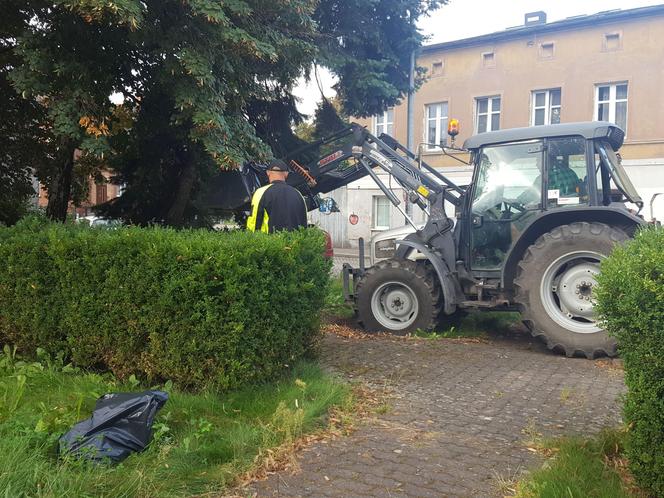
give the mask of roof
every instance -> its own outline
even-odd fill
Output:
[[[600,12],[595,14],[575,16],[554,22],[519,26],[488,34],[464,39],[423,46],[419,52],[424,53],[487,44],[521,38],[533,34],[540,34],[556,31],[567,30],[607,23],[657,15],[664,15],[664,4],[624,10],[619,9]]]
[[[618,150],[622,144],[624,137],[624,132],[617,126],[608,122],[596,121],[594,122],[582,122],[515,128],[481,133],[471,137],[464,142],[463,149],[477,149],[483,146],[517,141],[530,140],[548,137],[573,136],[581,136],[587,139],[607,137],[614,150]]]

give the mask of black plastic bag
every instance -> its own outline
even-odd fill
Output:
[[[157,412],[168,399],[168,394],[161,391],[147,391],[140,393],[126,393],[106,394],[98,399],[92,417],[76,424],[72,429],[59,439],[60,454],[69,453],[81,458],[97,462],[105,461],[120,462],[126,458],[133,452],[140,452],[148,445],[152,437],[152,425]]]

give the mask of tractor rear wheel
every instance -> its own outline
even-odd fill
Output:
[[[356,286],[355,293],[355,304],[359,322],[367,331],[381,331],[404,335],[420,329],[427,330],[434,328],[442,306],[441,290],[432,272],[423,264],[408,260],[391,260],[383,260],[367,270]]]
[[[581,222],[560,226],[541,236],[527,250],[519,265],[515,282],[516,292],[515,300],[521,309],[523,319],[533,335],[544,339],[549,349],[562,351],[570,357],[580,353],[591,359],[600,355],[614,356],[616,352],[616,340],[597,324],[594,312],[593,290],[601,261],[608,256],[615,245],[629,239],[628,235],[621,230],[602,223]]]

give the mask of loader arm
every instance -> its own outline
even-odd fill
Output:
[[[390,175],[407,193],[410,201],[429,213],[429,206],[441,197],[457,207],[464,190],[423,161],[418,163],[413,154],[391,137],[382,134],[380,138],[373,135],[360,125],[354,123],[330,136],[296,150],[282,158],[292,168],[287,182],[300,191],[305,198],[309,211],[318,208],[320,196],[365,177],[369,176],[411,224],[415,226],[401,206],[401,201],[377,175],[373,168],[379,168]],[[212,198],[211,207],[219,211],[248,211],[251,196],[256,189],[268,182],[264,166],[248,161],[240,170],[223,173],[212,187]]]

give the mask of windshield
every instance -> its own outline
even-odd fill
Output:
[[[644,205],[642,200],[625,171],[617,155],[610,145],[606,141],[598,142],[598,150],[603,162],[608,169],[615,184],[622,193],[632,202],[640,206]]]

